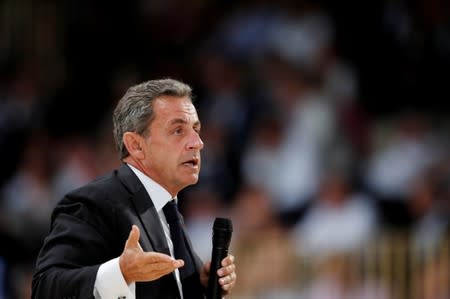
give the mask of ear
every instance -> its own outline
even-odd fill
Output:
[[[131,156],[139,160],[143,160],[145,157],[145,153],[142,146],[143,140],[142,136],[136,133],[132,132],[125,132],[123,136],[123,141],[124,145],[128,151]]]

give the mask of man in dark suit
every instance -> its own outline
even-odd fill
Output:
[[[54,209],[50,233],[46,238],[38,257],[32,285],[32,298],[108,298],[164,299],[175,298],[192,299],[203,298],[209,274],[210,263],[203,264],[193,250],[185,231],[180,229],[181,239],[173,236],[171,217],[166,212],[166,207],[173,204],[179,191],[197,182],[201,164],[200,153],[203,143],[200,137],[200,124],[196,110],[192,103],[191,87],[181,82],[170,79],[150,81],[131,87],[118,103],[113,116],[115,141],[123,163],[119,169],[82,187],[67,194]],[[236,280],[234,257],[230,254],[222,262],[222,268],[218,270],[219,282],[222,286],[225,296],[233,288]],[[176,211],[175,218],[180,215]]]

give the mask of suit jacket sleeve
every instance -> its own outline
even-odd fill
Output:
[[[99,196],[92,196],[88,194],[80,194],[75,192],[65,197],[57,206],[52,215],[51,230],[42,247],[36,262],[36,268],[32,283],[32,298],[93,298],[93,290],[97,272],[100,264],[119,255],[121,253],[113,252],[112,248],[118,248],[114,243],[114,236],[110,236],[114,229],[115,223],[114,210],[107,200],[99,200]]]

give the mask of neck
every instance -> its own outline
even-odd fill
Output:
[[[132,166],[141,172],[168,191],[172,197],[173,198],[177,197],[178,191],[173,190],[168,186],[159,180],[154,176],[151,175],[142,164],[139,160],[137,160],[131,156],[128,156],[121,161]]]

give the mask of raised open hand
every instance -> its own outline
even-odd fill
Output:
[[[156,252],[144,252],[139,243],[140,233],[139,228],[135,225],[133,225],[123,251],[119,259],[119,263],[122,274],[127,284],[139,281],[152,281],[172,272],[176,269],[181,267],[185,264],[183,260],[176,260],[168,255]]]

